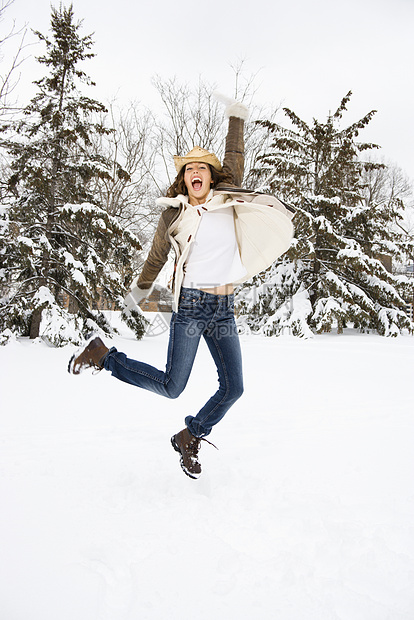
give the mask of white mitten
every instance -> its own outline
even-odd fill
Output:
[[[124,300],[124,309],[127,311],[135,310],[140,311],[138,304],[144,299],[148,297],[151,293],[153,289],[153,285],[147,289],[142,289],[138,287],[135,279],[129,292],[126,296]]]
[[[225,115],[227,118],[234,117],[239,118],[246,121],[249,115],[249,111],[246,105],[241,102],[238,102],[233,98],[228,97],[214,90],[213,94],[216,99],[225,105]]]

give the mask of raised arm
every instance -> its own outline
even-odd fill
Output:
[[[244,149],[244,125],[249,113],[248,108],[242,103],[226,97],[218,93],[214,93],[216,97],[226,105],[225,114],[229,120],[227,137],[226,138],[225,153],[223,161],[223,171],[230,174],[233,180],[234,186],[241,187],[244,173],[244,162],[245,158]]]

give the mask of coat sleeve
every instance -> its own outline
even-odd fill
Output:
[[[244,162],[245,158],[244,147],[244,119],[236,116],[230,116],[229,119],[228,131],[226,139],[225,153],[223,161],[223,171],[231,176],[236,187],[241,187],[244,173]]]
[[[171,208],[167,208],[161,215],[154,237],[152,245],[147,258],[144,264],[141,272],[137,280],[137,286],[141,289],[149,289],[152,285],[168,258],[169,252],[171,248],[171,243],[168,234],[168,229],[170,225],[177,213],[177,209]]]

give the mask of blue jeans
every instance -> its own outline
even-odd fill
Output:
[[[117,378],[125,382],[151,391],[169,398],[177,398],[185,388],[190,375],[201,336],[205,339],[218,371],[219,388],[195,416],[189,415],[185,418],[186,426],[195,437],[203,437],[209,434],[213,426],[219,422],[228,410],[243,393],[242,363],[240,344],[234,317],[234,295],[213,295],[197,289],[182,288],[178,310],[172,314],[166,368],[162,371],[145,363],[130,359],[114,348],[110,349],[104,361],[104,368]]]

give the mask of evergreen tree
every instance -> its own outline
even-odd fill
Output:
[[[91,148],[93,136],[109,132],[102,124],[94,121],[94,117],[106,110],[102,104],[81,94],[77,84],[95,85],[78,65],[93,56],[91,35],[80,36],[81,22],[75,22],[72,5],[67,8],[51,9],[51,40],[37,31],[36,36],[46,45],[46,54],[36,59],[49,70],[49,74],[36,82],[38,92],[23,112],[23,117],[2,128],[13,138],[2,141],[10,156],[13,173],[9,181],[9,189],[16,196],[10,207],[2,212],[2,248],[0,252],[2,297],[0,304],[0,331],[7,328],[13,332],[35,338],[41,334],[57,345],[70,341],[79,341],[81,334],[99,327],[107,333],[112,331],[105,317],[97,308],[102,298],[120,303],[126,291],[125,286],[130,281],[132,252],[141,249],[137,238],[122,227],[117,219],[106,212],[88,189],[93,178],[110,178],[111,164],[105,158],[94,154]],[[127,319],[134,324],[138,336],[142,335],[144,323],[139,314]]]
[[[400,260],[409,248],[392,225],[401,216],[396,203],[378,204],[364,200],[363,170],[379,168],[382,164],[362,161],[360,153],[377,147],[373,144],[356,142],[359,133],[370,121],[376,111],[371,111],[359,121],[342,130],[339,126],[351,95],[350,91],[343,99],[335,113],[329,115],[325,123],[314,120],[310,126],[289,109],[284,110],[294,128],[288,129],[266,121],[259,121],[272,135],[271,149],[259,155],[254,177],[262,191],[275,194],[296,208],[294,240],[285,256],[266,272],[242,288],[238,295],[238,310],[248,328],[261,329],[268,335],[278,334],[287,329],[295,335],[308,336],[314,331],[320,333],[336,327],[339,333],[350,323],[364,330],[375,329],[379,334],[396,335],[404,328],[412,328],[404,308],[410,285],[406,278],[394,275],[385,267],[384,256]]]

